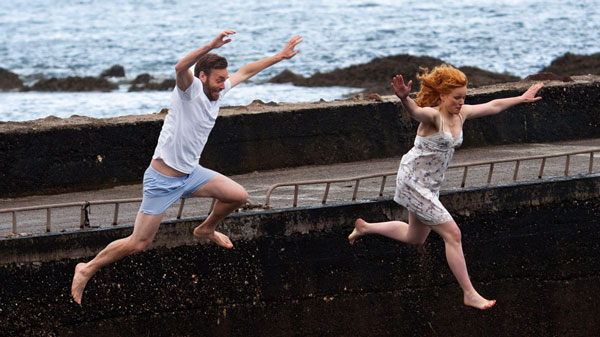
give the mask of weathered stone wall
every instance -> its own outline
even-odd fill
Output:
[[[89,190],[113,186],[130,182],[139,182],[151,158],[162,123],[153,121],[145,122],[114,124],[87,124],[70,127],[52,128],[36,131],[0,133],[0,197],[19,196],[33,194],[47,194],[64,191]]]
[[[261,113],[248,108],[223,108],[200,160],[203,165],[227,174],[233,174],[286,167],[354,161],[401,155],[412,146],[417,124],[405,114],[400,113],[395,100],[390,98],[380,102],[370,101],[294,104],[277,107],[262,107]],[[153,153],[163,120],[160,116],[152,115],[147,118],[98,120],[87,123],[59,123],[54,127],[28,128],[26,122],[20,127],[14,123],[0,126],[0,197],[94,189],[130,183],[139,183]],[[600,137],[600,81],[585,81],[567,84],[549,84],[540,92],[544,99],[534,104],[520,104],[498,115],[466,122],[464,147],[516,143],[568,140]],[[473,90],[466,103],[475,104],[496,98],[518,95],[528,86],[522,83],[493,89]]]
[[[379,236],[366,236],[350,247],[346,238],[356,217],[377,221],[400,218],[401,209],[388,199],[363,203],[272,212],[236,214],[226,219],[221,228],[234,239],[235,249],[228,250],[191,241],[191,230],[201,219],[166,223],[161,226],[152,249],[117,262],[99,271],[89,283],[81,307],[69,300],[70,284],[75,263],[92,255],[113,239],[131,233],[131,226],[25,238],[0,240],[0,255],[4,260],[0,265],[0,324],[5,335],[53,336],[88,335],[121,336],[439,336],[597,336],[600,331],[599,310],[593,303],[600,299],[600,231],[600,174],[587,177],[563,178],[544,183],[522,183],[494,188],[477,188],[446,193],[441,197],[461,226],[465,254],[474,284],[483,295],[498,299],[496,308],[483,312],[463,306],[461,292],[446,263],[442,239],[433,233],[428,240],[425,255],[420,255],[411,247]]]

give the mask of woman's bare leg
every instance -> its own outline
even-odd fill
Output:
[[[409,244],[418,245],[422,245],[425,241],[430,232],[430,227],[425,225],[420,221],[409,211],[409,223],[401,221],[393,221],[374,223],[369,223],[360,218],[355,221],[355,227],[353,231],[348,237],[350,244],[354,244],[355,240],[366,234],[378,234]]]
[[[495,304],[496,300],[488,300],[479,295],[472,285],[468,273],[462,247],[460,230],[455,222],[452,220],[445,223],[435,226],[430,227],[443,238],[444,242],[447,261],[450,268],[453,274],[457,280],[464,293],[464,304],[470,306],[480,309],[486,309],[490,308]]]

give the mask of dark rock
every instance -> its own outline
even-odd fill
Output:
[[[174,79],[166,79],[168,80],[163,80],[159,85],[157,90],[171,90],[175,88],[176,84],[176,80]]]
[[[65,91],[69,92],[92,91],[110,91],[119,87],[117,85],[110,82],[103,78],[89,77],[70,77],[57,79],[53,77],[49,79],[37,81],[29,90],[38,91]]]
[[[133,83],[128,90],[129,92],[153,90],[162,91],[172,90],[176,84],[176,79],[168,79],[159,83],[155,82],[139,83]]]
[[[566,54],[553,60],[550,65],[542,69],[541,72],[549,72],[560,75],[568,75],[572,76],[577,75],[585,75],[589,74],[596,75],[600,75],[600,53],[589,55],[580,55],[569,53]]]
[[[275,102],[271,101],[267,103],[259,99],[255,99],[248,105],[251,106],[279,106],[279,104]]]
[[[550,72],[540,72],[540,73],[527,76],[525,80],[539,81],[550,80],[566,82],[573,82],[573,80],[570,76],[566,75],[560,75],[560,76]]]
[[[134,84],[145,84],[149,83],[152,79],[153,78],[150,74],[146,73],[145,73],[137,76],[133,81]]]
[[[119,65],[113,65],[112,67],[108,69],[103,71],[100,76],[101,77],[124,77],[125,75],[125,71],[123,67]]]
[[[304,83],[302,82],[307,80],[302,76],[298,75],[287,69],[284,70],[284,71],[269,80],[270,83]]]
[[[7,91],[5,90],[20,89],[23,87],[23,83],[20,79],[18,75],[2,68],[0,68],[0,90]]]
[[[412,91],[419,91],[420,85],[415,76],[420,72],[420,67],[431,69],[436,66],[443,64],[444,60],[426,56],[414,56],[404,54],[375,59],[368,63],[335,70],[325,73],[317,73],[307,79],[288,70],[284,71],[269,81],[273,83],[292,83],[299,86],[341,86],[363,88],[365,93],[377,93],[383,95],[390,95],[394,93],[390,85],[393,75],[402,74],[406,82],[413,80]],[[475,87],[498,83],[520,81],[519,77],[511,75],[494,73],[473,67],[461,67],[469,79],[469,87]]]
[[[468,87],[478,87],[495,84],[520,81],[522,79],[520,77],[508,74],[495,73],[478,68],[469,66],[458,67],[467,77],[469,82]]]

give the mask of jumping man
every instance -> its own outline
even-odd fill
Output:
[[[217,35],[210,43],[189,53],[179,61],[175,67],[176,75],[176,86],[173,90],[169,112],[164,122],[153,157],[144,175],[143,186],[143,200],[136,218],[133,232],[130,236],[112,242],[93,259],[86,263],[80,263],[76,266],[72,284],[72,296],[76,303],[81,304],[83,292],[88,281],[100,268],[125,257],[145,250],[152,242],[167,208],[182,197],[208,197],[216,199],[213,210],[204,222],[194,229],[193,235],[199,238],[206,238],[225,248],[232,248],[233,244],[227,236],[215,230],[222,219],[245,203],[248,195],[243,187],[229,178],[199,165],[199,159],[218,114],[221,100],[229,90],[275,63],[294,57],[300,50],[293,50],[302,40],[301,36],[294,36],[286,44],[280,52],[270,57],[247,64],[232,75],[228,75],[226,58],[209,52],[231,42],[230,36],[236,33],[232,30],[226,30]],[[190,69],[195,63],[194,72]]]

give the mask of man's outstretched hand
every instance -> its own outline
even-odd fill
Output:
[[[300,52],[298,51],[300,50],[294,50],[294,49],[297,45],[303,41],[302,36],[298,35],[296,35],[289,40],[279,54],[282,58],[283,59],[289,59],[293,57]]]
[[[225,30],[219,34],[211,41],[210,46],[214,49],[219,48],[224,45],[230,42],[231,42],[231,38],[228,37],[236,33],[234,30]]]

